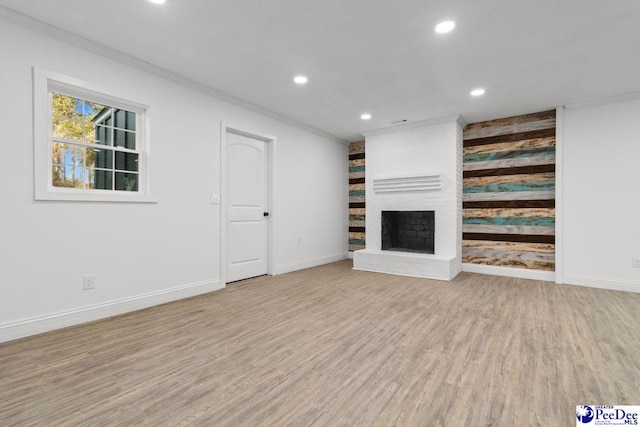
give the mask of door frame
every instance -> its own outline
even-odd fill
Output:
[[[228,201],[227,158],[227,132],[265,142],[267,158],[267,204],[266,209],[269,213],[267,232],[267,275],[273,275],[276,251],[275,234],[277,218],[277,212],[275,200],[274,170],[275,172],[276,137],[266,134],[249,130],[244,127],[232,126],[221,122],[220,151],[220,187],[221,191],[220,212],[220,273],[223,286],[227,285],[227,226],[229,205]]]

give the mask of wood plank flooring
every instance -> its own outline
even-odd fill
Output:
[[[640,294],[558,285],[546,282],[462,273],[452,283],[351,270],[350,260],[279,276],[257,278],[233,284],[221,291],[96,322],[7,343],[0,344],[0,426],[165,426],[574,426],[576,404],[640,404]]]

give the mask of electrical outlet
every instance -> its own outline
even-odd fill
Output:
[[[633,257],[632,260],[632,267],[635,268],[640,268],[640,258],[638,257]]]
[[[219,194],[211,194],[210,201],[211,204],[220,204],[221,201],[220,196]]]
[[[95,276],[93,275],[86,275],[82,277],[83,281],[83,290],[91,290],[95,288]]]

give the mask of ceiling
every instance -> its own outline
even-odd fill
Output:
[[[155,5],[146,0],[0,0],[2,6],[96,42],[261,108],[348,141],[360,140],[364,131],[390,126],[396,120],[418,121],[462,113],[468,123],[550,109],[560,105],[640,91],[640,0],[227,0],[169,0],[163,5]],[[434,25],[449,18],[457,23],[451,34],[435,34]],[[308,76],[309,84],[299,87],[291,79],[298,73]],[[474,99],[468,93],[476,87],[486,88],[486,95]],[[361,113],[372,113],[372,120],[361,121]]]

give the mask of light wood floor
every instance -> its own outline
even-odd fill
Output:
[[[354,271],[349,260],[285,275],[238,282],[221,291],[113,318],[0,345],[0,426],[54,425],[93,426],[113,425],[282,426],[490,426],[574,426],[576,404],[640,404],[640,295],[524,280],[462,273],[452,283]]]

